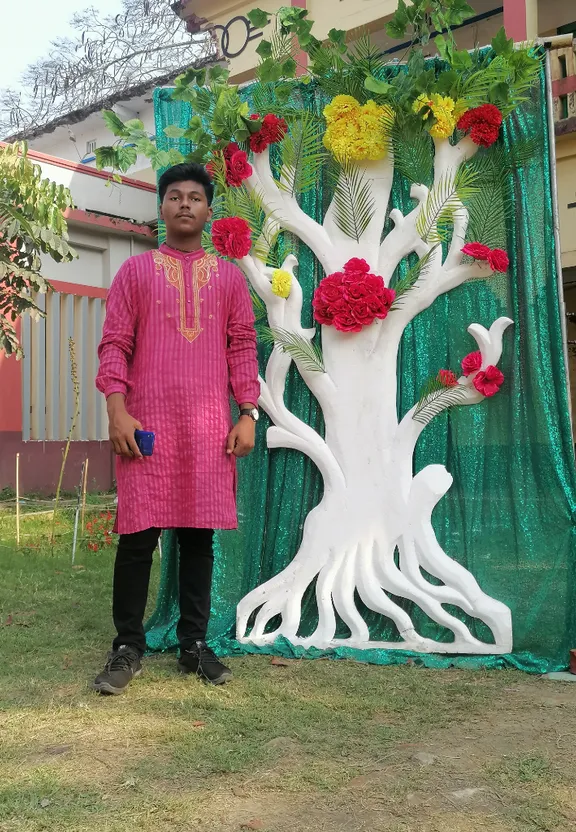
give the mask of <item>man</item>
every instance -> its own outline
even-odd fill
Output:
[[[246,456],[254,446],[259,388],[253,309],[246,281],[237,267],[205,252],[201,246],[202,231],[212,215],[213,184],[204,167],[194,164],[180,164],[166,171],[159,180],[160,214],[166,225],[166,242],[160,249],[129,258],[119,270],[109,291],[103,336],[99,348],[100,367],[95,384],[107,399],[110,438],[117,456],[118,508],[114,530],[120,534],[114,570],[113,593],[113,617],[117,634],[104,669],[93,684],[98,692],[118,695],[141,670],[141,658],[146,648],[143,625],[153,553],[162,529],[176,528],[180,551],[179,578],[180,617],[177,632],[180,648],[179,669],[217,685],[228,681],[232,675],[205,643],[209,615],[213,560],[213,530],[237,528],[235,497],[236,477],[235,458]],[[143,457],[135,440],[136,429],[155,433],[153,455]],[[229,390],[241,408],[238,424],[232,425]]]

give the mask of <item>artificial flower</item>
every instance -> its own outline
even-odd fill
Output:
[[[337,158],[359,161],[364,160],[376,160],[384,158],[387,152],[387,134],[384,121],[390,122],[393,117],[393,110],[386,105],[382,106],[371,100],[362,106],[353,96],[341,95],[334,98],[324,109],[327,127],[323,140],[325,147]]]
[[[239,217],[216,219],[212,225],[212,239],[214,246],[219,253],[230,258],[240,259],[248,254],[251,248],[251,232],[248,223],[243,219]]]
[[[462,115],[458,121],[457,126],[459,130],[470,133],[470,137],[475,144],[486,147],[489,147],[496,142],[503,119],[502,113],[494,104],[485,104],[478,107],[470,109]]]
[[[288,129],[288,125],[284,118],[280,118],[273,114],[268,114],[263,118],[260,130],[250,136],[250,148],[255,153],[261,153],[271,144],[281,141]]]
[[[466,244],[461,250],[464,254],[481,261],[487,261],[492,250],[487,246],[477,242],[472,242]]]
[[[369,273],[369,265],[363,259],[353,258],[344,265],[344,271],[331,274],[324,278],[316,290],[313,300],[314,317],[317,322],[326,325],[333,325],[336,329],[346,332],[359,332],[365,326],[369,326],[376,318],[385,319],[395,299],[395,291],[385,287],[382,277]]]
[[[481,368],[482,362],[482,357],[480,351],[475,351],[465,356],[461,363],[464,376],[469,376],[476,372]]]
[[[274,294],[282,298],[288,298],[290,294],[292,281],[292,276],[288,271],[280,269],[275,269],[272,273],[272,280],[271,287]]]
[[[454,387],[458,385],[458,381],[456,375],[450,370],[441,369],[438,374],[438,381],[445,387],[449,388]]]
[[[507,271],[509,264],[509,259],[507,253],[501,249],[492,249],[488,257],[488,262],[492,270],[496,272],[501,272],[503,273]]]
[[[504,381],[504,376],[498,368],[490,364],[485,370],[477,373],[473,380],[474,387],[485,397],[490,397],[496,394],[500,389]]]
[[[435,138],[447,138],[451,136],[458,120],[467,111],[467,104],[462,100],[455,101],[451,97],[433,93],[429,95],[423,93],[413,102],[413,112],[418,113],[422,112],[422,119],[427,120],[431,114],[434,118],[434,123],[430,129],[430,135]]]
[[[237,150],[230,156],[226,158],[226,181],[229,186],[235,187],[239,187],[244,180],[252,176],[253,170],[251,165],[249,164],[246,152],[242,150]]]

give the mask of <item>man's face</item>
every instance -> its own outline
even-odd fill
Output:
[[[212,218],[212,210],[207,201],[204,187],[199,183],[192,181],[181,181],[169,185],[161,205],[160,214],[166,225],[167,232],[171,232],[179,236],[193,236],[202,231],[205,225]]]

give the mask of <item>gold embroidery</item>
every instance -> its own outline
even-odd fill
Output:
[[[154,250],[153,255],[157,270],[163,269],[166,278],[169,284],[177,288],[179,293],[180,323],[179,331],[189,342],[193,342],[202,331],[200,324],[200,299],[199,294],[201,289],[208,284],[213,273],[217,273],[218,265],[217,256],[208,254],[192,263],[192,286],[194,307],[193,312],[193,326],[188,328],[186,320],[186,294],[182,261]]]

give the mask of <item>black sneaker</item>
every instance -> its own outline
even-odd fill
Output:
[[[142,672],[141,658],[138,652],[130,646],[122,645],[118,650],[110,652],[103,671],[95,678],[92,688],[102,694],[118,695],[124,691],[134,677],[139,676]]]
[[[232,671],[222,663],[204,641],[197,641],[191,649],[187,650],[181,650],[181,654],[178,662],[178,666],[181,672],[189,674],[193,673],[211,684],[218,685],[226,683],[232,679]]]

